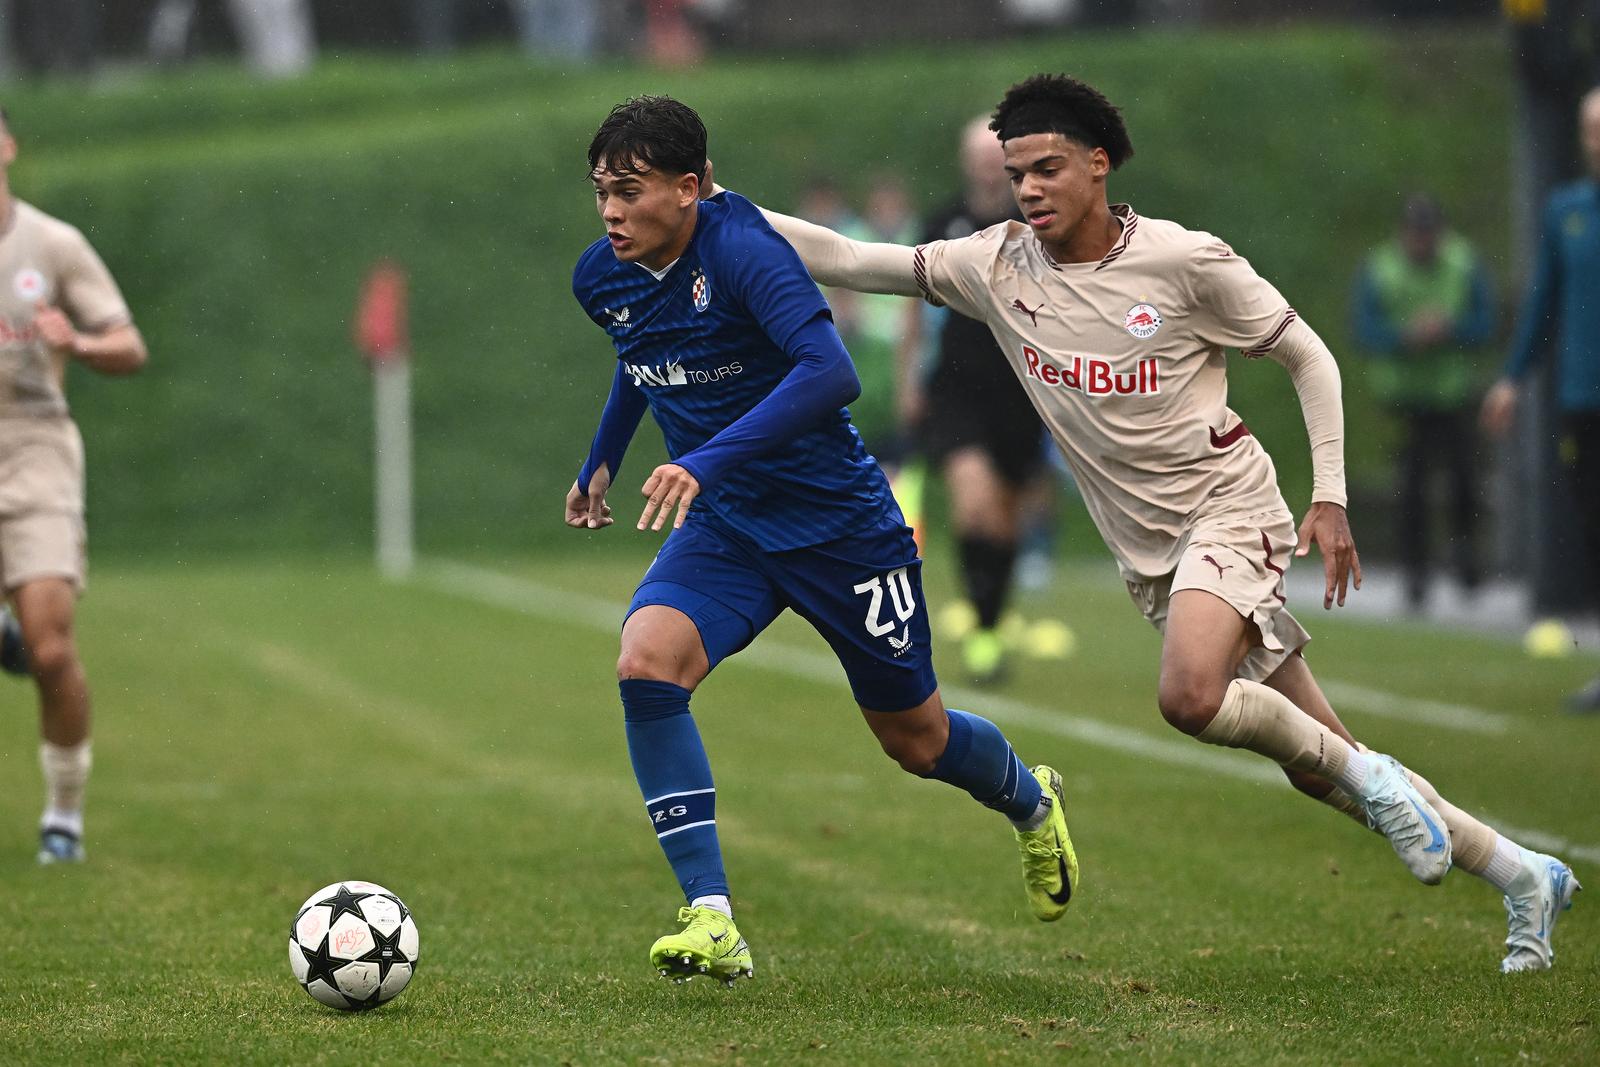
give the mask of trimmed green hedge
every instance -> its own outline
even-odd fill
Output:
[[[336,59],[303,83],[261,86],[223,69],[147,77],[89,92],[59,85],[18,88],[6,98],[23,155],[11,178],[18,194],[84,228],[119,277],[151,344],[152,363],[138,379],[108,381],[74,370],[70,391],[89,447],[91,532],[97,551],[187,553],[243,548],[362,548],[370,536],[371,432],[367,378],[348,341],[351,310],[363,271],[379,255],[401,259],[412,273],[417,398],[419,530],[426,548],[499,548],[560,535],[557,509],[590,434],[610,376],[611,350],[571,302],[568,281],[575,255],[600,232],[581,166],[589,135],[612,102],[642,91],[670,91],[700,108],[712,132],[712,154],[723,182],[773,206],[791,205],[807,178],[827,170],[858,192],[882,168],[898,169],[929,206],[955,189],[952,147],[961,122],[989,106],[1012,80],[1040,69],[1068,69],[1097,83],[1125,109],[1139,154],[1111,184],[1143,213],[1218,232],[1258,266],[1346,358],[1353,480],[1386,481],[1387,438],[1345,338],[1348,277],[1365,248],[1389,230],[1403,190],[1429,186],[1494,259],[1507,244],[1509,83],[1503,51],[1492,31],[1427,36],[1309,29],[1278,34],[1137,33],[854,58],[720,61],[695,72],[534,69],[498,53],[448,62]],[[1274,452],[1292,502],[1304,502],[1309,468],[1297,404],[1283,374],[1271,365],[1239,365],[1233,402]],[[647,429],[624,474],[625,499],[660,449]]]

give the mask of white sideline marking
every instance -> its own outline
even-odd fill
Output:
[[[995,719],[1096,746],[1247,781],[1288,785],[1281,772],[1257,757],[1201,745],[1192,740],[1158,737],[1130,728],[1059,711],[1052,711],[1018,699],[962,687],[941,685],[949,705],[980,707]],[[433,589],[525,614],[619,633],[626,606],[581,593],[551,587],[520,577],[456,561],[428,560],[419,567],[414,580]],[[845,678],[834,656],[783,644],[766,637],[742,650],[729,664],[755,666],[826,684],[845,685]],[[1562,850],[1563,857],[1600,863],[1600,846],[1576,844],[1558,834],[1498,824],[1505,834],[1530,847]],[[1396,703],[1400,698],[1339,683],[1324,687],[1331,700],[1348,700],[1351,690]],[[1436,713],[1467,711],[1487,715],[1468,708],[1433,704]]]
[[[1342,705],[1359,708],[1374,715],[1431,726],[1489,735],[1500,735],[1509,731],[1512,720],[1506,715],[1463,705],[1406,697],[1345,682],[1318,679],[1318,683],[1335,708]]]

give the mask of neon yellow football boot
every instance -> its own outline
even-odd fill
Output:
[[[753,962],[747,943],[738,931],[732,919],[713,909],[704,907],[684,907],[679,909],[677,920],[686,924],[684,930],[658,938],[650,949],[650,962],[662,977],[670,977],[678,984],[697,976],[713,977],[730,987],[738,977],[754,978]]]
[[[1069,835],[1065,814],[1065,804],[1061,776],[1047,765],[1038,765],[1031,772],[1051,802],[1051,808],[1044,822],[1035,831],[1016,831],[1022,859],[1026,893],[1034,915],[1041,921],[1053,922],[1064,914],[1079,883],[1079,864]]]
[[[961,654],[964,668],[974,684],[984,686],[997,684],[1003,679],[1005,672],[1005,642],[995,629],[974,629],[963,638],[961,644]]]

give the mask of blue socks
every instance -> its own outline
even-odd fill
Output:
[[[1038,782],[1015,754],[1001,731],[986,719],[960,710],[948,709],[949,739],[944,753],[928,776],[964,789],[982,804],[1003,813],[1015,823],[1024,823],[1033,819],[1039,807],[1042,791]]]
[[[689,712],[690,691],[672,683],[630,678],[619,683],[625,718],[626,737],[633,768],[658,840],[687,898],[730,895],[715,824],[715,792],[709,764],[698,730]]]

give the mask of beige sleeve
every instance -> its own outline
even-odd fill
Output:
[[[1296,313],[1275,287],[1257,274],[1250,264],[1219,239],[1206,235],[1206,239],[1193,252],[1189,261],[1187,275],[1196,311],[1196,333],[1203,340],[1217,347],[1239,349],[1246,358],[1259,358],[1273,349],[1296,317]]]
[[[1313,466],[1313,502],[1327,502],[1345,506],[1347,502],[1343,451],[1344,435],[1340,373],[1334,356],[1314,330],[1303,321],[1294,321],[1267,355],[1288,371],[1300,401],[1310,444]]]
[[[96,333],[131,322],[132,317],[115,281],[101,259],[83,235],[75,229],[70,229],[58,252],[59,303],[80,330]]]
[[[915,249],[913,268],[920,295],[935,306],[946,306],[961,314],[980,321],[986,321],[991,292],[990,274],[1004,230],[1002,225],[967,237],[930,242]]]
[[[794,248],[814,280],[824,285],[865,292],[907,296],[922,296],[913,268],[914,251],[910,246],[856,241],[817,224],[761,208],[762,213],[772,227]]]

